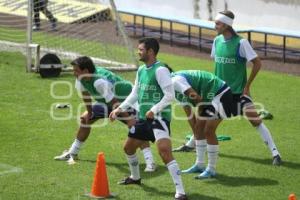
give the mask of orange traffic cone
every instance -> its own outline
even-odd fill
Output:
[[[296,195],[292,193],[292,194],[289,195],[288,200],[296,200]]]
[[[92,185],[92,189],[90,194],[87,195],[90,196],[88,197],[101,199],[106,198],[111,198],[115,196],[111,194],[110,195],[108,180],[106,170],[105,160],[104,153],[102,152],[98,153],[98,154],[96,166],[93,183]]]

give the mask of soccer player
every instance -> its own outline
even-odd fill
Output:
[[[50,11],[49,11],[47,7],[48,5],[48,0],[33,0],[34,19],[34,23],[33,30],[37,31],[40,30],[40,16],[39,12],[41,12],[48,18],[51,23],[51,26],[52,30],[56,30],[57,22],[57,20]]]
[[[74,70],[74,74],[76,77],[76,87],[81,93],[87,110],[81,116],[81,123],[74,141],[70,148],[61,155],[55,157],[54,160],[66,160],[71,164],[77,156],[81,147],[88,137],[90,133],[92,124],[99,119],[108,117],[110,112],[126,98],[130,93],[132,89],[132,85],[130,82],[123,79],[112,72],[101,67],[95,67],[94,62],[88,57],[84,56],[76,59],[71,62]],[[155,166],[152,153],[148,142],[143,142],[140,146],[144,154],[144,157],[146,161],[146,165],[145,172],[151,172],[155,171]],[[122,122],[126,124],[129,128],[135,124],[135,118],[128,115],[135,115],[134,105],[128,110],[124,110],[119,116],[123,118]],[[92,96],[97,101],[92,106]]]
[[[216,130],[222,120],[232,116],[233,97],[230,89],[225,82],[213,74],[208,72],[195,70],[181,70],[183,71],[178,71],[172,74],[172,81],[176,93],[175,96],[178,101],[182,104],[188,118],[189,123],[194,133],[196,148],[196,163],[190,168],[181,172],[186,173],[201,173],[194,178],[199,179],[211,178],[216,176],[216,165],[219,151],[219,147],[216,135]],[[207,149],[208,165],[205,169],[205,152]],[[192,107],[196,107],[196,113],[193,114]]]
[[[130,130],[124,146],[124,150],[127,156],[129,166],[131,173],[131,175],[118,183],[121,184],[141,184],[141,179],[140,175],[138,158],[136,155],[136,149],[146,141],[155,141],[160,155],[163,161],[166,165],[173,180],[176,189],[175,198],[177,200],[186,200],[187,198],[184,190],[179,167],[172,154],[171,147],[170,132],[171,110],[171,103],[174,98],[174,89],[172,84],[170,72],[168,68],[156,58],[159,48],[159,44],[157,40],[153,38],[144,38],[139,40],[138,49],[140,60],[145,63],[139,67],[133,89],[131,93],[126,99],[118,108],[111,112],[110,117],[112,121],[119,113],[125,110],[136,102],[138,102],[139,107],[139,111],[137,123]]]
[[[234,115],[240,115],[244,114],[252,125],[260,134],[264,142],[268,146],[273,158],[273,165],[280,165],[282,161],[280,154],[273,140],[269,130],[259,117],[256,111],[250,95],[250,91],[251,85],[261,67],[261,63],[260,59],[248,41],[237,34],[232,27],[234,15],[231,11],[223,11],[216,16],[215,23],[215,27],[218,35],[214,40],[211,53],[211,57],[215,59],[215,74],[229,85],[232,90],[234,100],[236,105]],[[251,73],[247,80],[247,75],[246,66],[247,62],[253,62],[253,67]],[[192,143],[193,137],[189,143]],[[184,147],[180,147],[178,150]]]

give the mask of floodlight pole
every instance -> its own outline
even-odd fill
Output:
[[[32,0],[28,0],[28,4],[27,21],[27,40],[26,45],[27,61],[26,72],[31,72],[32,64],[32,54],[30,44],[31,46],[32,40],[32,14],[33,4],[32,6],[33,1]]]

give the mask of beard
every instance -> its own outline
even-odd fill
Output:
[[[148,58],[147,56],[140,56],[139,61],[145,62],[149,59]]]

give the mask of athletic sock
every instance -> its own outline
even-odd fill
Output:
[[[80,149],[80,147],[84,144],[82,143],[85,143],[80,141],[76,138],[72,144],[69,150],[69,153],[73,155],[77,155],[79,153]]]
[[[194,135],[192,135],[189,140],[190,141],[187,141],[185,145],[192,148],[195,148],[195,144]]]
[[[175,184],[176,192],[175,197],[177,197],[181,194],[185,194],[185,192],[183,187],[182,178],[181,180],[180,170],[178,165],[176,161],[177,160],[173,160],[166,165],[173,180],[174,186]]]
[[[204,168],[205,166],[205,155],[207,147],[207,143],[206,139],[202,140],[195,140],[196,148],[196,156],[197,156],[196,160],[196,164],[197,164],[199,168]]]
[[[127,155],[127,158],[131,174],[131,176],[130,177],[135,180],[141,179],[140,178],[140,174],[139,167],[138,156],[137,158],[136,154],[132,154],[134,155]]]
[[[214,172],[216,171],[216,166],[218,157],[219,149],[219,145],[212,145],[208,144],[207,146],[208,162],[208,169]]]
[[[277,155],[280,155],[275,144],[273,140],[270,132],[266,126],[262,123],[260,125],[256,127],[257,130],[260,134],[263,140],[268,147],[271,152],[273,157]]]
[[[147,165],[153,165],[154,163],[153,154],[152,156],[151,148],[149,147],[147,147],[142,150],[146,164]]]

